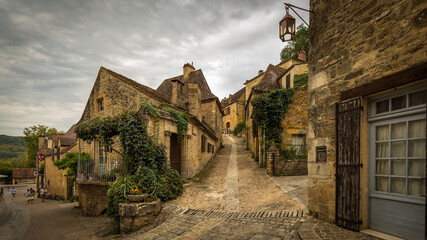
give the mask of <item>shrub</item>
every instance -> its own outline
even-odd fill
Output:
[[[233,135],[237,135],[239,134],[246,128],[245,121],[242,121],[238,123],[233,131],[232,130]]]

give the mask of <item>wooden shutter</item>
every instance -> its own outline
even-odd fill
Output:
[[[360,226],[359,215],[360,191],[360,121],[361,101],[359,97],[337,103],[336,109],[336,224],[342,227],[358,231]]]

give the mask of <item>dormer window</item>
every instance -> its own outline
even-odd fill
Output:
[[[103,112],[104,110],[104,103],[103,98],[101,98],[97,100],[98,110],[98,112]]]

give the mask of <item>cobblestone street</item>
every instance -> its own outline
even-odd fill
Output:
[[[224,147],[216,157],[208,163],[204,170],[189,183],[181,197],[164,205],[163,213],[167,216],[165,222],[147,232],[143,230],[124,236],[124,239],[140,240],[145,239],[377,239],[363,233],[355,232],[338,227],[336,225],[313,219],[307,215],[306,177],[302,176],[292,177],[269,177],[264,170],[257,165],[245,148],[243,140],[232,136],[224,136]]]

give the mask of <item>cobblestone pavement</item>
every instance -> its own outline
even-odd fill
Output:
[[[366,234],[343,229],[335,225],[307,217],[306,198],[301,196],[305,194],[306,177],[296,177],[288,179],[267,176],[265,170],[258,167],[255,161],[250,158],[249,152],[245,150],[243,141],[238,138],[227,136],[223,138],[225,147],[206,167],[202,172],[192,180],[181,197],[164,205],[162,214],[167,215],[165,222],[146,232],[142,230],[122,237],[129,240],[157,239],[288,239],[377,239]]]
[[[170,202],[171,204],[186,208],[210,210],[249,211],[287,210],[292,211],[301,210],[304,208],[294,196],[282,190],[266,173],[265,169],[259,167],[255,161],[251,158],[249,151],[245,150],[245,145],[242,139],[237,137],[224,135],[223,140],[224,148],[220,150],[217,156],[209,162],[201,172],[189,182],[189,186],[185,188],[184,193],[177,199]]]
[[[339,239],[354,240],[358,239],[367,240],[373,240],[378,239],[365,234],[343,229],[335,225],[318,220],[312,219],[304,215],[303,211],[288,212],[284,211],[250,212],[232,212],[203,210],[183,209],[172,205],[166,204],[163,210],[169,213],[169,218],[161,225],[145,233],[134,233],[123,238],[128,240],[187,239],[249,239],[253,240],[260,239],[272,239],[276,240],[283,239],[287,240],[296,239]]]

